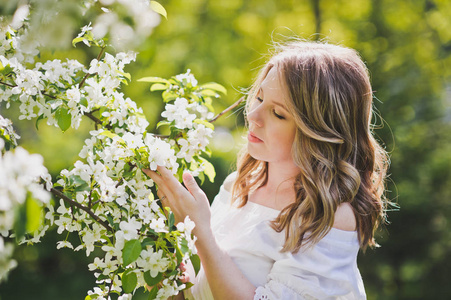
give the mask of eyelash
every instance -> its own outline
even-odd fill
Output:
[[[282,120],[286,118],[276,113],[274,109],[272,111],[273,113],[277,118]],[[259,97],[257,97],[257,99],[259,102],[263,102],[263,99]]]

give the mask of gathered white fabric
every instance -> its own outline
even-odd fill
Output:
[[[231,194],[228,188],[236,177],[236,173],[231,173],[223,184],[211,207],[212,217],[211,221],[214,234],[219,246],[228,253],[237,266],[256,288],[254,300],[268,300],[291,299],[295,300],[328,299],[366,299],[362,280],[358,269],[356,260],[359,247],[357,232],[353,231],[343,231],[334,228],[314,246],[301,250],[296,253],[280,253],[285,238],[284,233],[278,233],[271,228],[269,222],[278,216],[279,211],[253,202],[249,202],[239,209],[231,204]],[[194,286],[189,290],[184,292],[187,299],[204,300],[214,299],[202,267],[193,282]]]

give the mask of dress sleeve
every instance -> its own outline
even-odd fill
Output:
[[[333,229],[321,240],[313,247],[302,249],[296,253],[281,254],[280,259],[276,260],[267,278],[268,280],[264,286],[257,287],[254,298],[254,300],[268,300],[291,299],[295,300],[328,299],[338,299],[342,300],[359,299],[366,299],[362,280],[358,270],[356,260],[359,247],[356,232],[344,231]]]

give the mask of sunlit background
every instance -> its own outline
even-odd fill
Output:
[[[132,81],[124,90],[125,94],[142,106],[150,123],[157,124],[163,105],[158,93],[150,93],[148,84],[135,81],[144,76],[168,77],[191,70],[201,83],[213,81],[223,84],[228,90],[228,95],[217,100],[214,107],[219,112],[240,98],[244,90],[250,85],[273,42],[281,42],[292,36],[316,40],[322,39],[357,49],[370,70],[375,96],[375,106],[382,117],[374,121],[383,128],[376,130],[377,137],[392,155],[387,197],[399,204],[400,209],[389,213],[390,224],[378,233],[380,248],[367,250],[359,255],[358,261],[369,299],[451,299],[451,102],[451,0],[312,0],[308,1],[270,0],[160,0],[168,13],[168,20],[163,19],[140,49],[137,61],[126,69],[132,74]],[[83,254],[67,249],[56,250],[57,233],[53,231],[46,236],[40,245],[18,247],[14,255],[20,265],[11,272],[8,281],[0,285],[1,300],[20,299],[84,299],[87,291],[93,287],[95,279],[87,267],[89,259]],[[6,110],[1,106],[3,115],[12,119],[21,137],[20,144],[31,152],[43,154],[46,165],[54,178],[61,169],[70,167],[76,159],[82,144],[92,126],[88,119],[78,131],[71,129],[63,134],[59,129],[40,124],[38,136],[33,122],[17,121],[15,107]],[[236,153],[244,143],[242,113],[236,112],[217,120],[215,137],[212,142],[213,156],[212,161],[216,168],[217,176],[214,184],[205,184],[204,188],[212,200],[223,179],[234,167]],[[60,58],[74,58],[86,63],[98,54],[81,46],[64,50],[43,52],[41,59]]]

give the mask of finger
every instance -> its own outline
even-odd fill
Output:
[[[147,175],[158,185],[162,182],[162,179],[160,175],[154,171],[153,171],[149,169],[142,169],[143,172]]]
[[[182,261],[179,265],[179,269],[183,272],[187,271],[187,268],[185,263],[183,262]]]
[[[142,169],[145,174],[147,174],[156,184],[159,192],[161,190],[165,196],[170,197],[172,197],[172,193],[170,188],[165,185],[167,185],[167,181],[164,180],[161,176],[161,175],[154,171],[147,169]]]
[[[183,181],[185,185],[189,192],[193,195],[195,199],[200,199],[204,197],[205,197],[205,193],[200,188],[194,178],[189,172],[185,172],[183,175]]]
[[[161,201],[163,207],[167,207],[169,206],[169,202],[167,196],[167,194],[166,196],[160,188],[157,192],[157,195],[160,200],[160,203]]]
[[[165,167],[161,166],[157,166],[157,171],[161,174],[161,178],[162,179],[169,189],[176,191],[182,191],[181,187],[182,188],[184,189],[180,183],[172,173],[170,170]]]
[[[190,277],[188,273],[184,272],[180,277],[181,278],[179,278],[182,283],[186,283],[190,281]]]

